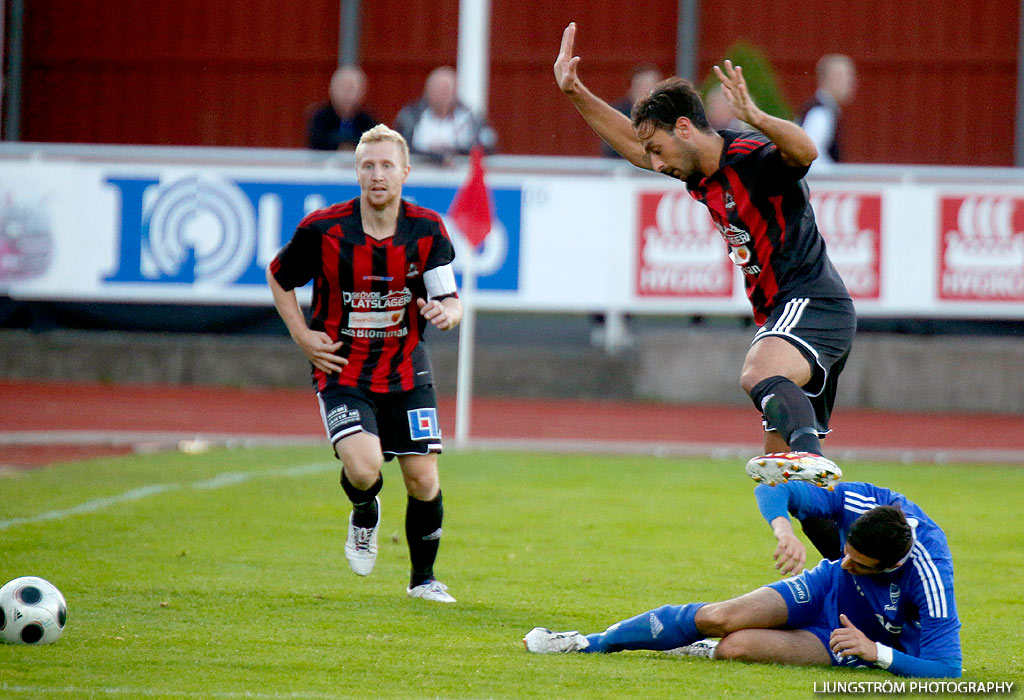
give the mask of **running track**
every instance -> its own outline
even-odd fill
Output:
[[[198,440],[216,444],[322,443],[323,431],[318,406],[311,392],[304,389],[246,389],[152,385],[109,385],[90,383],[49,383],[29,381],[0,381],[0,467],[31,467],[71,459],[139,451],[179,448],[181,441]],[[761,431],[754,409],[749,406],[700,406],[651,403],[565,400],[476,398],[472,404],[469,447],[651,454],[750,456],[760,451]],[[881,412],[839,409],[834,417],[827,451],[833,457],[942,462],[994,461],[1019,465],[1024,459],[1024,415],[966,415]],[[454,432],[454,398],[440,397],[441,426],[451,449]]]

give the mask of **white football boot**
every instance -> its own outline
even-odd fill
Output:
[[[430,601],[448,603],[455,603],[456,599],[447,592],[447,586],[439,581],[432,579],[415,587],[407,588],[407,595],[411,598],[419,598]]]
[[[373,528],[361,528],[353,525],[353,514],[350,513],[347,539],[345,545],[345,555],[351,569],[356,575],[365,576],[370,574],[374,567],[378,551],[377,540],[380,518],[380,500],[375,497],[377,505],[377,520]]]
[[[833,491],[835,483],[842,479],[842,472],[836,464],[822,456],[807,452],[769,453],[752,459],[746,465],[746,473],[755,481],[772,486],[792,480],[806,481]]]
[[[715,650],[719,643],[719,640],[704,639],[685,646],[668,650],[666,653],[677,655],[697,657],[703,657],[713,659]]]
[[[590,644],[586,637],[577,631],[555,632],[543,627],[536,627],[526,634],[523,640],[526,650],[532,653],[545,654],[577,652],[589,648]]]

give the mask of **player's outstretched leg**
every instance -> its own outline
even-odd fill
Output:
[[[527,650],[536,653],[555,653],[576,652],[593,653],[643,649],[664,651],[684,647],[700,640],[705,636],[696,629],[695,614],[705,603],[693,603],[679,606],[665,605],[612,625],[603,632],[584,636],[577,632],[553,632],[545,628],[533,628],[523,640]]]
[[[831,490],[842,477],[842,470],[834,463],[821,455],[805,452],[787,452],[762,455],[749,460],[746,466],[746,473],[755,481],[772,486],[792,480],[803,480]]]

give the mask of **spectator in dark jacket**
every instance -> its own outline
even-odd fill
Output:
[[[354,150],[362,134],[377,124],[377,120],[362,108],[366,87],[366,76],[360,68],[353,66],[345,66],[337,69],[331,79],[329,92],[330,102],[322,105],[311,115],[308,125],[308,147],[317,150]]]

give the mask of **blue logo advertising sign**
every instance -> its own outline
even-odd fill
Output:
[[[268,180],[234,180],[212,175],[193,175],[167,182],[151,177],[108,177],[105,182],[117,190],[120,202],[116,269],[103,278],[103,282],[140,284],[205,283],[231,287],[265,285],[263,265],[258,254],[260,237],[271,237],[275,250],[288,241],[300,220],[312,210],[358,196],[358,185],[314,182],[276,182]],[[477,284],[481,290],[518,290],[521,210],[521,190],[517,188],[493,189],[496,221],[494,230],[478,253]],[[404,198],[444,214],[455,195],[456,187],[426,186],[407,186],[403,191]],[[460,268],[459,254],[467,245],[447,218],[446,223],[456,248],[456,271]]]

